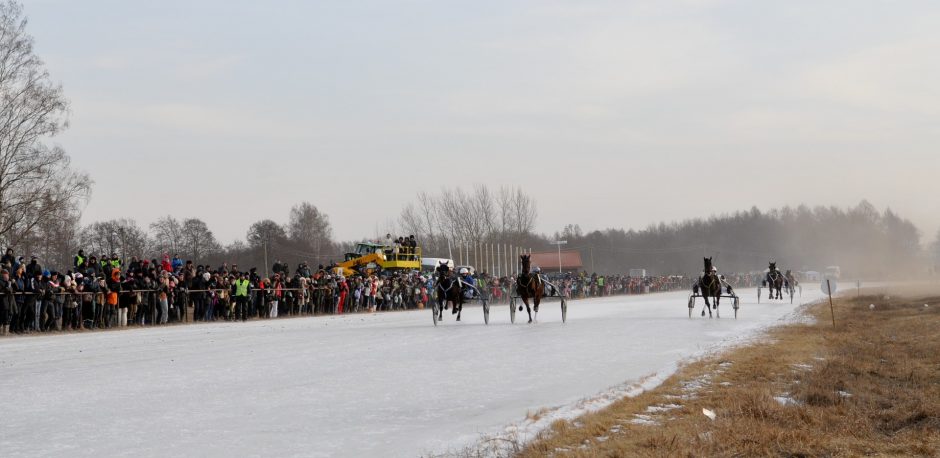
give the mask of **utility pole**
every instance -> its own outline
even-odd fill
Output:
[[[590,248],[591,258],[591,265],[592,269],[591,270],[592,272],[596,272],[594,260],[594,254],[593,243]]]
[[[563,240],[559,241],[555,241],[550,243],[558,246],[558,255],[559,269],[559,273],[562,273],[561,249],[561,245],[565,245],[569,242],[566,240]]]
[[[263,239],[264,256],[265,274],[265,278],[269,278],[268,267],[268,260],[267,241]]]

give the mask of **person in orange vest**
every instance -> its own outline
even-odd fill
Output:
[[[117,318],[117,325],[120,327],[127,327],[127,321],[128,309],[126,304],[123,303],[124,307],[120,307],[119,298],[119,293],[122,289],[122,285],[120,277],[120,270],[114,267],[111,272],[111,279],[108,283],[108,292],[106,296],[106,301],[109,308],[109,312],[112,310],[116,310],[118,315]]]

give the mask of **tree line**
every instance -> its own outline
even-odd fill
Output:
[[[884,278],[922,273],[926,267],[918,231],[914,224],[888,209],[880,212],[866,200],[851,208],[798,206],[762,211],[756,208],[731,214],[652,225],[643,230],[606,229],[583,233],[578,225],[573,224],[556,233],[553,237],[568,239],[570,247],[580,251],[588,269],[600,272],[623,272],[631,268],[642,268],[657,274],[694,273],[702,269],[702,257],[713,256],[723,272],[745,273],[763,270],[772,259],[781,267],[800,271],[821,270],[834,265],[840,266],[846,275],[870,278]],[[543,249],[552,248],[546,244]]]

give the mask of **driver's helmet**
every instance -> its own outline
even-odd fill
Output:
[[[711,272],[716,272],[718,271],[717,267],[713,266],[711,268]]]
[[[541,268],[537,266],[532,270],[536,273],[540,273],[541,272]]]
[[[469,274],[469,270],[466,268],[461,268],[459,272],[461,275],[465,275]]]

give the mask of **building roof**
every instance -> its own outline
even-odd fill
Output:
[[[548,251],[546,252],[533,252],[531,255],[531,263],[533,267],[537,266],[542,268],[543,271],[550,271],[559,267],[559,256],[558,251]],[[580,252],[575,250],[563,250],[561,253],[561,266],[562,270],[580,270],[583,266]]]

